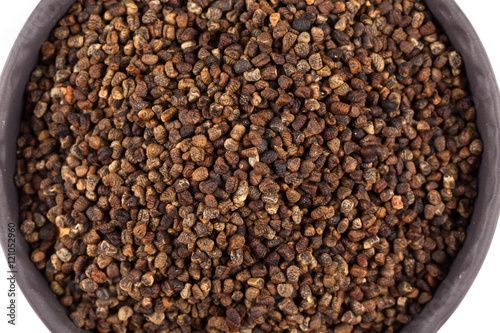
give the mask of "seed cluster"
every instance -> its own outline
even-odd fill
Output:
[[[423,2],[416,0],[187,0],[78,0],[61,20],[41,48],[40,60],[26,88],[25,111],[19,139],[16,184],[20,190],[20,230],[33,249],[31,259],[44,274],[77,327],[105,332],[240,332],[303,331],[348,333],[400,331],[429,301],[463,242],[477,192],[477,172],[483,147],[475,123],[475,110],[468,90],[461,57],[433,22]]]

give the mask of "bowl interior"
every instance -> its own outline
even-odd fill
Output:
[[[436,332],[457,308],[472,284],[483,262],[493,237],[499,215],[500,205],[498,189],[500,162],[499,130],[500,122],[500,96],[494,74],[484,48],[469,21],[453,0],[426,0],[427,5],[449,37],[453,45],[463,56],[478,115],[477,121],[483,141],[485,142],[479,179],[479,193],[465,243],[454,262],[448,275],[439,287],[432,301],[427,304],[423,310],[403,331],[409,333]],[[7,230],[9,222],[18,225],[18,210],[17,191],[13,182],[16,164],[16,139],[18,135],[21,116],[24,90],[30,74],[36,63],[41,45],[48,37],[59,18],[63,16],[74,0],[42,0],[34,11],[22,30],[10,54],[0,79],[0,169],[0,216],[4,216],[0,227],[0,241],[5,252],[7,248]],[[67,310],[60,303],[49,287],[43,275],[30,260],[30,248],[17,228],[16,235],[16,255],[17,281],[29,303],[48,328],[53,332],[88,332],[75,327],[67,315]]]

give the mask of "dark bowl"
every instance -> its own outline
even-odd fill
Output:
[[[455,260],[447,277],[440,285],[432,301],[427,304],[423,310],[403,331],[407,333],[437,332],[459,305],[474,281],[481,267],[491,243],[499,216],[500,206],[499,189],[500,149],[499,140],[500,118],[499,110],[500,102],[500,95],[490,62],[477,34],[469,21],[453,0],[426,0],[428,7],[449,37],[453,45],[463,56],[478,115],[477,123],[484,143],[484,151],[479,176],[479,193],[465,243]],[[18,135],[23,103],[23,93],[31,72],[37,61],[40,48],[59,19],[75,0],[41,0],[23,28],[9,56],[0,79],[0,214],[3,218],[3,222],[0,226],[0,243],[7,254],[8,225],[18,225],[18,195],[13,181],[16,165],[16,139]],[[51,332],[88,332],[74,326],[67,314],[67,310],[60,303],[49,287],[43,275],[30,260],[30,248],[16,227],[16,258],[17,282],[32,307]]]

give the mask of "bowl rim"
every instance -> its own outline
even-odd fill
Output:
[[[454,47],[462,55],[477,114],[476,122],[482,139],[485,144],[479,174],[478,196],[475,201],[474,210],[470,223],[467,229],[467,239],[454,260],[446,277],[440,284],[432,299],[414,319],[402,329],[404,333],[435,332],[446,322],[463,300],[472,285],[482,266],[494,236],[500,213],[499,173],[500,163],[500,146],[495,143],[500,141],[500,93],[497,81],[487,53],[476,31],[467,17],[454,0],[424,0],[435,19],[446,34]]]
[[[38,59],[38,53],[42,42],[46,40],[57,22],[74,2],[74,0],[41,0],[30,16],[20,32],[4,66],[0,79],[0,168],[0,212],[4,220],[0,225],[0,243],[7,257],[8,225],[15,222],[16,260],[15,266],[17,283],[30,305],[51,332],[72,332],[77,333],[90,332],[76,327],[69,318],[67,309],[61,305],[50,289],[43,275],[30,260],[30,248],[19,231],[17,192],[14,183],[16,140],[18,133],[22,107],[19,102],[23,97],[25,84]],[[493,238],[500,213],[499,173],[500,165],[500,145],[485,144],[479,175],[479,192],[465,243],[455,259],[446,278],[441,282],[433,298],[402,332],[409,333],[436,332],[445,323],[462,301],[476,277],[483,263]],[[468,76],[477,112],[477,123],[483,142],[499,142],[500,134],[500,94],[493,70],[485,49],[471,23],[454,0],[424,0],[435,19],[447,34],[453,45],[462,56],[468,74],[475,73]]]

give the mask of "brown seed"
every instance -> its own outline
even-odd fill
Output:
[[[236,234],[229,239],[228,244],[228,250],[230,251],[234,249],[242,249],[245,244],[245,239],[243,236]]]
[[[100,284],[105,283],[107,280],[106,274],[103,272],[99,270],[93,270],[91,276],[92,280]]]
[[[348,63],[349,68],[351,73],[354,74],[358,74],[362,69],[361,63],[356,59],[355,58],[351,58]]]
[[[286,196],[289,202],[294,203],[298,202],[299,201],[301,197],[300,193],[295,190],[291,189],[286,192]]]
[[[263,279],[261,278],[251,278],[247,280],[248,285],[249,285],[258,289],[260,289],[264,288],[265,283]]]
[[[422,35],[423,36],[427,36],[432,34],[436,32],[436,28],[433,22],[429,21],[428,22],[421,26],[419,30]]]
[[[279,284],[277,288],[278,294],[282,297],[286,298],[290,298],[292,295],[294,290],[292,285],[290,284]]]
[[[267,54],[262,53],[252,59],[252,64],[256,67],[262,67],[271,61],[270,56]]]
[[[323,63],[321,57],[319,53],[315,53],[309,57],[309,63],[312,69],[317,70],[321,69],[323,67]]]
[[[278,13],[274,13],[270,15],[269,19],[270,23],[272,26],[276,26],[276,25],[280,20],[280,14]]]
[[[155,65],[158,61],[158,56],[153,54],[145,54],[147,55],[143,55],[141,59],[144,64],[151,66]]]
[[[134,313],[132,308],[128,306],[122,306],[118,311],[118,319],[121,321],[125,321],[129,319]]]
[[[214,246],[214,241],[208,238],[202,238],[197,241],[197,245],[200,250],[207,252],[209,252],[213,250]]]
[[[287,32],[284,36],[282,40],[282,49],[283,53],[287,53],[293,46],[295,42],[297,39],[297,35],[293,34],[294,33]]]
[[[343,166],[343,168],[346,173],[350,173],[354,171],[357,167],[358,162],[353,157],[347,156],[344,161]]]
[[[235,331],[238,330],[241,324],[241,317],[239,313],[233,308],[228,308],[226,311],[226,321],[228,328]]]
[[[340,102],[333,102],[331,105],[331,109],[332,113],[341,115],[345,115],[349,113],[350,112],[350,108],[349,104],[344,103]]]
[[[482,142],[480,139],[476,139],[472,141],[469,147],[470,152],[475,155],[479,155],[482,154],[483,148]]]
[[[83,291],[88,292],[94,292],[98,287],[97,283],[90,279],[85,279],[80,283],[80,287]]]
[[[391,200],[392,206],[394,209],[399,210],[404,208],[404,203],[403,205],[402,197],[398,195],[394,195]]]
[[[87,25],[90,30],[100,30],[102,27],[102,20],[100,16],[93,14],[91,14]]]

